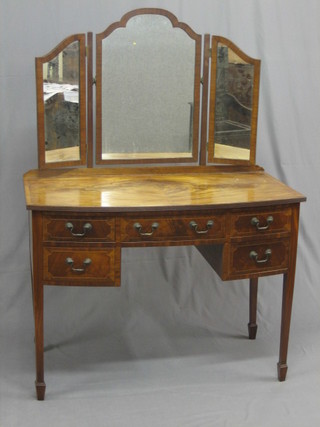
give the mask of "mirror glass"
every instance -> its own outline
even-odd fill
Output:
[[[45,154],[45,163],[78,160],[80,159],[80,136],[79,87],[79,41],[74,41],[67,46],[52,59],[42,64],[43,80],[44,122]]]
[[[213,155],[215,160],[220,159],[233,159],[243,161],[250,161],[250,156],[252,123],[253,99],[254,73],[254,64],[247,62],[246,57],[222,42],[218,42],[216,51],[215,90],[214,125],[214,151]]]
[[[194,106],[196,42],[182,28],[173,27],[172,23],[166,16],[153,14],[144,14],[131,17],[124,27],[117,28],[102,40],[101,113],[101,135],[97,134],[97,140],[101,139],[101,160],[124,159],[160,159],[181,158],[192,159],[194,148],[193,142],[199,137],[194,134],[194,121],[198,119]]]

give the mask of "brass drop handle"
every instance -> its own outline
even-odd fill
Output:
[[[134,223],[133,227],[137,230],[140,236],[152,236],[154,232],[158,229],[159,225],[157,222],[152,223],[151,227],[151,231],[149,232],[143,232],[142,229],[142,225],[138,222],[136,223]]]
[[[86,269],[91,263],[92,262],[90,258],[86,258],[83,262],[83,268],[75,268],[73,267],[74,263],[74,261],[71,257],[67,257],[66,259],[66,263],[70,266],[71,266],[71,270],[74,272],[81,273],[85,272]]]
[[[198,228],[198,224],[194,221],[191,221],[189,224],[192,229],[198,234],[204,234],[208,233],[209,229],[211,229],[213,227],[214,221],[212,220],[208,220],[206,226],[207,227],[203,230],[199,230]]]
[[[267,249],[265,252],[265,258],[261,259],[258,259],[258,253],[255,251],[251,251],[249,255],[251,259],[252,259],[258,264],[262,264],[266,263],[270,260],[272,252],[272,250],[271,249]]]
[[[71,235],[75,237],[84,237],[88,231],[92,230],[92,224],[88,223],[85,223],[83,226],[83,233],[75,233],[73,232],[74,226],[71,222],[67,222],[65,225],[65,228],[70,231]]]
[[[256,229],[260,231],[263,230],[267,230],[271,224],[272,224],[274,219],[272,215],[269,215],[267,218],[265,226],[260,226],[260,222],[258,218],[257,217],[253,217],[251,220],[251,224],[256,227]]]

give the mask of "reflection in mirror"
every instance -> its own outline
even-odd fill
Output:
[[[215,124],[215,157],[229,157],[235,154],[239,155],[243,160],[249,160],[250,148],[250,139],[252,104],[252,93],[253,71],[252,65],[245,62],[234,52],[222,43],[218,43],[217,54],[216,89]],[[235,152],[231,147],[240,149]]]
[[[84,54],[84,35],[74,35],[65,40],[46,56],[36,59],[37,85],[38,125],[39,159],[39,167],[47,167],[62,162],[67,165],[80,164],[81,156],[81,145],[86,144],[82,137],[85,132],[85,120],[81,120],[85,106],[83,80],[81,84],[80,70],[84,60],[80,56]],[[79,101],[83,98],[82,103]]]
[[[257,101],[254,97],[254,88],[257,80],[255,63],[260,62],[249,58],[227,40],[219,40],[216,41],[215,49],[216,55],[214,59],[212,68],[215,85],[214,89],[211,93],[212,99],[215,100],[214,110],[210,112],[210,124],[215,124],[210,128],[209,138],[213,139],[213,144],[211,143],[209,148],[209,160],[212,154],[214,161],[221,161],[219,162],[237,160],[240,162],[254,160],[256,129]]]
[[[50,61],[43,64],[43,92],[45,108],[45,136],[46,162],[50,162],[70,160],[79,160],[80,156],[79,112],[79,42],[75,41],[67,46],[67,47]]]
[[[195,95],[200,87],[200,75],[197,82],[198,86],[195,92],[195,79],[196,55],[199,37],[191,37],[184,29],[176,27],[166,16],[148,13],[131,16],[125,27],[117,27],[106,38],[105,33],[97,36],[97,41],[101,40],[102,67],[100,80],[97,71],[97,94],[101,90],[101,115],[97,114],[98,130],[101,123],[101,132],[97,132],[98,153],[97,164],[100,160],[115,161],[134,161],[141,159],[160,161],[194,161],[197,155],[198,125],[199,116],[198,99],[195,106]]]

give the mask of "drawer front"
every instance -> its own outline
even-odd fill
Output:
[[[233,214],[231,220],[231,236],[246,236],[264,234],[270,234],[276,232],[290,232],[291,226],[291,209],[289,208],[282,211],[271,210],[255,211],[248,213]]]
[[[230,258],[230,267],[231,275],[234,276],[238,274],[263,272],[281,270],[286,269],[288,265],[289,253],[289,239],[284,239],[285,240],[267,242],[256,244],[253,243],[249,244],[235,244],[231,245]]]
[[[43,224],[43,237],[44,241],[109,241],[111,242],[115,240],[115,219],[113,218],[108,219],[86,218],[67,216],[62,218],[52,217],[44,217]]]
[[[44,280],[53,281],[62,281],[66,279],[75,283],[84,284],[93,280],[106,280],[107,282],[114,281],[115,271],[115,252],[114,248],[94,249],[89,250],[74,248],[44,248],[43,264],[44,270]]]
[[[221,238],[225,236],[225,222],[223,217],[218,215],[206,216],[159,218],[160,219],[153,218],[145,219],[147,218],[125,219],[121,219],[121,241],[125,242],[154,241],[167,239],[168,240],[185,240]]]

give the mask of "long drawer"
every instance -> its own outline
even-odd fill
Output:
[[[120,230],[122,242],[130,242],[166,240],[185,240],[221,238],[225,236],[225,218],[221,215],[213,215],[191,216],[175,216],[171,217],[149,218],[142,217],[132,218],[122,218]]]

